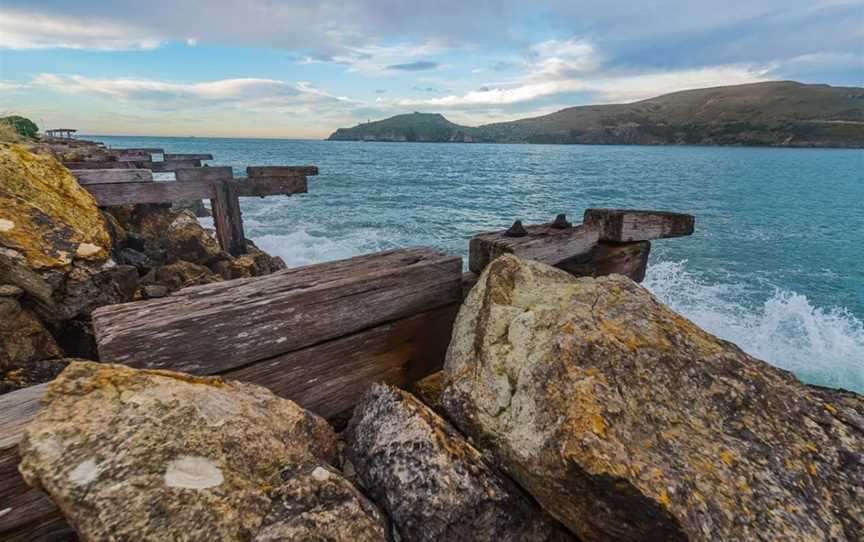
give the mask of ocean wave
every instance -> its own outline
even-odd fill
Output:
[[[356,230],[337,237],[320,232],[310,227],[294,227],[290,233],[282,234],[266,234],[252,237],[254,243],[265,252],[282,258],[289,267],[294,267],[353,257],[365,253],[392,249],[398,247],[397,243],[389,241],[383,233],[376,231]]]
[[[826,309],[813,306],[806,296],[795,292],[779,289],[762,296],[763,302],[746,302],[755,295],[743,285],[712,283],[687,270],[685,261],[676,262],[666,261],[650,266],[644,285],[666,304],[708,331],[724,339],[734,342],[751,355],[794,373],[804,382],[842,388],[864,393],[864,323],[842,307]]]

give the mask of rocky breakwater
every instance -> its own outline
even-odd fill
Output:
[[[98,306],[163,295],[187,285],[269,273],[285,265],[250,245],[250,252],[237,259],[220,250],[212,233],[202,228],[191,213],[173,211],[167,206],[136,206],[99,209],[91,196],[44,146],[0,145],[0,392],[48,380],[65,367],[65,355],[96,359],[89,313]]]
[[[790,374],[749,356],[732,344],[710,335],[662,305],[650,293],[622,276],[576,279],[560,270],[504,255],[493,262],[470,293],[457,319],[446,362],[441,403],[453,422],[544,507],[583,540],[859,540],[864,528],[864,404],[860,395],[809,389]]]

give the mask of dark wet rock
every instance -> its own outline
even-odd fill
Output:
[[[48,322],[47,327],[66,356],[70,357],[94,360],[98,359],[98,354],[92,322],[89,317],[80,317],[71,319]]]
[[[155,274],[157,283],[166,287],[171,291],[175,291],[181,288],[189,286],[221,281],[222,277],[214,273],[207,267],[183,260],[159,267]]]
[[[196,201],[179,202],[172,204],[172,210],[180,212],[185,211],[191,211],[195,216],[200,218],[213,216],[208,208],[204,204],[202,200],[194,200]]]
[[[201,226],[193,214],[187,210],[178,214],[168,227],[165,233],[165,243],[169,259],[183,260],[202,265],[206,265],[216,261],[230,258],[230,256],[223,252],[214,236]]]
[[[492,261],[470,293],[458,317],[446,361],[443,403],[450,418],[545,508],[586,541],[603,540],[859,540],[864,528],[864,433],[855,420],[863,398],[850,393],[840,402],[803,385],[788,373],[749,356],[730,343],[717,339],[659,303],[649,292],[621,275],[576,279],[565,272],[507,255]]]
[[[389,528],[386,516],[334,468],[319,464],[311,464],[283,471],[282,476],[283,482],[270,493],[271,507],[254,538],[254,542],[280,542],[314,540],[337,542],[376,542],[389,540]]]
[[[402,539],[406,541],[549,541],[575,540],[511,482],[486,464],[478,451],[442,419],[408,393],[386,385],[375,385],[355,409],[353,418],[344,434],[347,456],[366,492],[387,511]]]
[[[32,361],[63,356],[53,337],[33,312],[22,307],[18,299],[14,297],[0,297],[0,370],[6,370],[15,367],[19,367]]]
[[[115,257],[115,259],[119,264],[128,265],[135,267],[140,275],[144,275],[154,268],[155,266],[154,262],[145,254],[137,250],[130,248],[126,248],[119,251]]]
[[[36,360],[13,364],[0,370],[0,394],[50,381],[57,377],[69,363],[76,360],[72,358],[57,358]]]
[[[166,371],[140,371],[118,365],[76,362],[69,365],[48,387],[40,413],[27,428],[19,447],[22,460],[19,470],[27,483],[47,493],[84,540],[251,540],[271,508],[270,488],[280,485],[280,473],[287,467],[331,462],[336,454],[336,435],[324,420],[258,386]]]
[[[0,285],[0,297],[4,297],[19,298],[24,294],[24,290],[19,287],[12,285],[2,284],[4,285]]]
[[[147,285],[142,288],[142,292],[144,297],[149,299],[152,298],[158,298],[165,297],[169,292],[167,286],[152,284],[154,285]]]

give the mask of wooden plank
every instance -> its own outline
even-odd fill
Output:
[[[695,216],[687,214],[657,211],[639,210],[604,209],[587,209],[584,214],[583,224],[599,231],[601,240],[609,242],[624,242],[647,241],[664,238],[687,236],[693,233],[695,225]]]
[[[281,271],[266,276],[186,288],[164,298],[102,307],[92,313],[100,359],[145,368],[163,368],[199,374],[213,374],[283,354],[436,308],[461,301],[461,258],[448,256],[426,247],[416,247]]]
[[[150,162],[132,162],[110,161],[91,162],[85,161],[68,161],[63,163],[65,167],[71,170],[94,169],[150,169]]]
[[[123,150],[119,151],[117,150],[108,151],[114,156],[115,156],[117,161],[126,162],[133,161],[131,162],[140,161],[151,161],[152,157],[150,153],[132,152]]]
[[[630,243],[614,243],[600,242],[590,254],[586,261],[571,260],[560,265],[558,267],[576,276],[600,276],[612,274],[620,274],[628,277],[636,282],[642,282],[645,278],[650,250],[650,241],[645,241]]]
[[[213,160],[213,155],[208,153],[195,154],[193,153],[188,153],[186,154],[164,154],[164,159],[167,161],[175,161],[198,160]]]
[[[144,183],[108,184],[85,185],[85,187],[95,198],[99,206],[110,206],[146,203],[169,203],[202,199],[214,199],[216,194],[214,186],[217,182],[205,180],[191,180],[182,182],[172,181]],[[307,192],[305,177],[294,177],[290,178],[276,178],[242,179],[235,182],[238,197],[260,197],[274,195],[287,195]]]
[[[224,373],[224,377],[263,385],[278,395],[288,398],[324,417],[331,417],[354,406],[373,382],[385,382],[398,386],[405,386],[442,368],[459,304],[449,305],[289,353]]]
[[[154,172],[175,172],[180,169],[201,167],[201,160],[165,160],[163,161],[155,161],[150,164],[149,168]]]
[[[161,148],[125,148],[121,149],[110,149],[113,151],[123,152],[133,154],[164,154],[164,150]]]
[[[258,177],[280,176],[298,174],[308,176],[318,175],[319,171],[318,166],[251,166],[247,168],[247,176],[251,178]]]
[[[147,182],[153,182],[152,171],[144,169],[85,169],[83,170],[71,170],[73,175],[83,185],[114,183]]]
[[[490,232],[474,236],[469,243],[469,270],[479,274],[491,260],[505,253],[512,253],[519,257],[539,261],[555,267],[587,255],[595,246],[599,239],[595,230],[580,226],[565,228],[554,228],[549,224],[525,226],[526,235],[519,237],[509,237],[505,231]]]
[[[200,199],[210,199],[215,197],[214,183],[209,181],[196,181],[180,182],[169,181],[165,182],[86,185],[85,187],[95,198],[98,206],[112,206],[130,204],[155,203],[169,203]]]
[[[226,166],[219,166],[217,167],[206,167],[196,168],[178,169],[175,173],[175,177],[177,181],[203,180],[216,181],[225,181],[233,179],[233,168]]]
[[[49,384],[42,384],[21,389],[0,396],[0,539],[5,540],[19,539],[13,537],[13,532],[28,531],[20,534],[21,540],[38,539],[32,532],[34,526],[54,524],[62,530],[64,523],[56,507],[43,493],[26,485],[18,470],[20,459],[18,452],[18,445],[23,435],[24,428],[36,415],[40,408],[40,400]]]
[[[215,197],[210,201],[217,235],[221,248],[235,257],[246,253],[246,242],[242,222],[242,217],[237,192],[236,183],[224,182],[214,184]]]

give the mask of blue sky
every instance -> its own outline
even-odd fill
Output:
[[[441,112],[453,121],[473,125],[542,114],[573,105],[635,101],[675,90],[780,79],[854,86],[864,85],[864,0],[784,0],[705,2],[694,0],[562,2],[440,0],[436,2],[357,1],[195,0],[112,1],[66,0],[27,1],[0,0],[0,112],[28,115],[43,127],[77,127],[85,133],[320,138],[339,127],[410,111]]]

